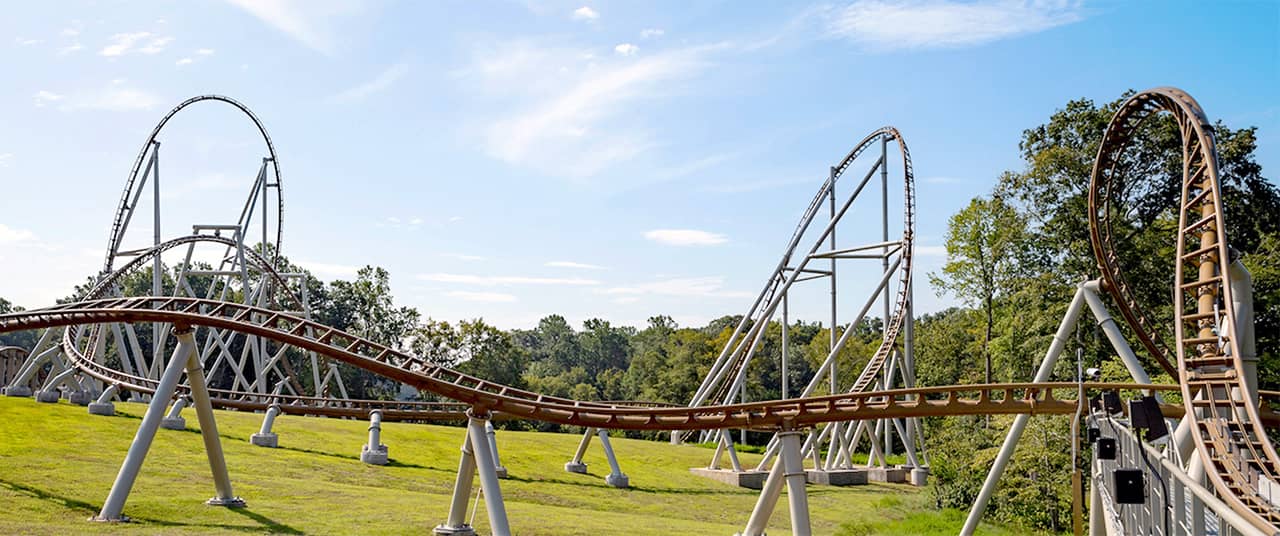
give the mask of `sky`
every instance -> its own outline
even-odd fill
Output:
[[[1127,90],[1173,85],[1193,94],[1212,119],[1259,128],[1257,158],[1270,178],[1280,159],[1280,1],[1160,2],[873,0],[815,4],[780,2],[371,2],[213,0],[192,2],[30,2],[8,5],[0,26],[0,187],[0,296],[27,308],[50,305],[101,267],[110,225],[133,161],[160,117],[189,96],[225,94],[249,106],[264,124],[278,152],[282,177],[284,254],[324,280],[352,278],[361,265],[386,267],[398,302],[442,321],[479,318],[503,328],[527,328],[551,313],[577,324],[594,317],[638,327],[662,313],[689,327],[746,310],[774,269],[806,206],[833,167],[863,136],[884,125],[897,126],[911,150],[917,190],[916,312],[926,314],[958,303],[930,287],[927,275],[943,265],[947,217],[989,189],[1002,171],[1021,169],[1018,138],[1074,98],[1108,102]],[[188,234],[193,223],[233,223],[267,151],[253,124],[224,104],[198,103],[176,115],[161,132],[161,229],[166,239]],[[837,233],[841,248],[879,241],[880,191],[874,180]],[[861,306],[881,267],[871,263],[841,271],[840,319]],[[792,319],[825,320],[821,284],[792,308]],[[890,221],[901,221],[901,166],[890,166]],[[150,214],[132,222],[126,246],[150,243]],[[851,168],[859,176],[873,163],[874,155]]]

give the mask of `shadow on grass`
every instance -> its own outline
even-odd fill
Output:
[[[225,524],[196,524],[137,517],[131,517],[132,521],[168,527],[200,527],[224,529],[242,532],[259,532],[269,534],[292,534],[297,535],[305,533],[293,527],[279,523],[265,516],[250,511],[246,508],[230,508],[228,510],[251,519],[260,527]],[[32,486],[0,479],[0,486],[36,499],[57,504],[70,510],[84,513],[91,517],[99,514],[99,506],[63,496]]]
[[[604,477],[588,474],[582,478],[591,478],[591,481],[577,481],[554,478],[526,478],[511,476],[503,480],[536,484],[557,484],[604,490],[630,491],[639,493],[656,494],[699,495],[729,495],[742,494],[746,488],[720,489],[664,488],[638,486],[632,485],[624,489],[615,488],[605,483]]]

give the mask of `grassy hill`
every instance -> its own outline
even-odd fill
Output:
[[[372,467],[358,461],[359,446],[367,440],[366,422],[286,416],[275,421],[281,449],[250,446],[248,438],[261,424],[261,415],[219,411],[217,419],[235,491],[248,502],[248,509],[226,509],[202,504],[214,493],[194,411],[186,410],[187,431],[160,430],[124,511],[135,523],[106,525],[85,521],[101,507],[145,408],[141,404],[117,404],[117,417],[90,416],[84,408],[63,401],[56,405],[38,404],[32,400],[0,397],[0,534],[386,534],[425,533],[445,519],[463,437],[463,428],[385,423],[382,441],[389,446],[392,464]],[[586,458],[591,473],[583,476],[562,471],[580,439],[578,435],[498,431],[500,457],[512,476],[501,483],[513,531],[518,534],[655,534],[732,534],[742,529],[757,497],[756,493],[691,475],[687,468],[707,464],[711,453],[704,448],[622,439],[613,444],[633,488],[617,490],[603,483],[609,467],[595,441]],[[924,493],[907,485],[873,485],[845,488],[809,486],[813,527],[816,534],[956,534],[963,520],[962,513],[930,511]],[[770,525],[772,534],[790,533],[784,494]],[[489,533],[482,500],[474,521],[481,534]],[[985,534],[1014,534],[1001,528],[984,526]],[[759,455],[745,454],[744,463],[757,463]]]

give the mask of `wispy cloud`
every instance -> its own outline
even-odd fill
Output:
[[[75,42],[71,44],[63,47],[58,48],[57,53],[60,55],[66,55],[80,50],[84,47],[79,42]]]
[[[33,46],[39,44],[44,41],[40,39],[35,39],[19,37],[15,39],[15,43],[21,46]]]
[[[153,55],[163,51],[168,44],[173,41],[173,37],[158,37],[150,41],[144,46],[138,49],[139,51],[145,54]]]
[[[614,47],[615,53],[622,56],[633,56],[639,51],[639,47],[630,43],[622,43]]]
[[[9,227],[0,223],[0,244],[15,244],[15,243],[31,241],[35,239],[35,234],[28,230]]]
[[[58,108],[63,111],[86,110],[120,111],[150,110],[159,104],[160,98],[148,91],[128,86],[119,81],[115,81],[102,89],[74,93],[66,97],[64,102]],[[46,92],[40,92],[45,94],[44,102],[64,100],[62,96]],[[41,95],[37,93],[37,106],[41,106]]]
[[[590,7],[586,6],[582,6],[574,10],[571,15],[574,20],[589,21],[597,20],[600,16],[598,12]]]
[[[336,51],[337,43],[334,36],[336,31],[346,18],[357,14],[365,8],[361,3],[336,0],[226,0],[287,35],[294,40],[313,50],[326,54],[332,54]]]
[[[658,229],[645,232],[642,236],[651,241],[667,245],[682,246],[709,246],[727,243],[729,238],[722,234],[690,229]]]
[[[0,153],[0,167],[8,167],[9,163],[14,155],[11,153]]]
[[[724,277],[714,276],[707,277],[679,278],[671,278],[659,281],[601,289],[596,292],[606,295],[636,296],[647,295],[654,295],[688,297],[740,298],[752,296],[749,292],[724,290]]]
[[[597,265],[591,264],[568,261],[552,261],[545,263],[545,266],[554,267],[578,269],[599,270],[605,269],[605,267]]]
[[[434,273],[418,274],[418,280],[446,283],[467,284],[483,286],[536,285],[567,286],[593,286],[601,284],[598,280],[579,278],[555,278],[520,276],[484,276],[468,274]]]
[[[174,63],[178,66],[182,66],[189,65],[193,63],[193,59],[189,57],[185,57],[178,60]]]
[[[659,28],[650,28],[644,29],[640,32],[640,37],[646,39],[660,37],[664,35],[665,31]]]
[[[509,294],[493,292],[454,291],[453,291],[444,292],[445,296],[473,302],[490,303],[508,303],[517,301],[517,297],[513,295]]]
[[[423,219],[419,217],[403,218],[395,216],[389,216],[374,224],[378,227],[401,228],[416,229],[424,223]]]
[[[389,66],[372,79],[363,83],[340,92],[330,97],[331,102],[346,102],[362,100],[369,96],[386,90],[406,75],[410,71],[407,63],[402,62]]]
[[[1078,1],[1068,0],[980,0],[972,2],[961,2],[950,0],[858,0],[845,7],[828,12],[827,29],[830,34],[873,49],[882,50],[969,46],[1041,31],[1082,20],[1084,15]]]
[[[108,44],[99,51],[99,55],[106,57],[117,57],[122,56],[135,49],[135,45],[145,42],[145,46],[136,49],[144,54],[155,54],[161,52],[167,44],[172,41],[173,37],[154,37],[152,33],[144,31],[114,34]]]
[[[196,50],[195,54],[203,56],[210,56],[214,55],[216,51],[211,48],[201,48]]]
[[[356,277],[360,268],[359,266],[315,262],[303,260],[293,260],[297,265],[309,271],[316,277],[324,280],[343,279],[351,279]]]
[[[497,159],[552,175],[574,179],[590,178],[608,167],[624,162],[659,144],[656,134],[633,107],[673,93],[677,82],[693,75],[708,65],[707,54],[715,47],[691,47],[642,56],[626,57],[635,50],[623,46],[613,58],[599,56],[591,50],[524,41],[493,46],[486,44],[469,67],[458,73],[465,89],[485,96],[486,110],[495,110],[496,117],[480,118],[487,123],[484,129],[486,153]]]
[[[56,102],[63,100],[65,96],[46,90],[39,90],[34,96],[34,102],[36,107],[42,107],[49,103]]]

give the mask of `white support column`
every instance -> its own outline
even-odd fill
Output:
[[[182,410],[184,409],[187,403],[187,399],[181,396],[176,399],[167,415],[161,420],[160,427],[165,429],[176,430],[184,430],[186,425],[185,420],[181,415]]]
[[[587,466],[582,460],[583,457],[592,437],[595,432],[595,428],[586,428],[582,439],[579,444],[572,460],[566,463],[564,467],[567,472],[582,474],[587,474]]]
[[[469,434],[464,439],[461,448],[461,456],[450,508],[446,523],[434,527],[433,534],[439,536],[474,536],[476,531],[468,524],[466,514],[471,495],[476,468],[476,463]]]
[[[606,483],[616,488],[625,488],[629,487],[629,478],[621,470],[614,451],[610,442],[607,430],[600,428],[598,432],[599,439],[606,456],[611,469],[611,474],[606,476]]]
[[[500,479],[504,479],[508,477],[507,469],[501,463],[496,440],[496,431],[490,420],[485,420],[485,427],[488,443],[493,454],[495,472]]]
[[[89,404],[88,409],[89,413],[93,415],[108,416],[115,416],[115,409],[112,400],[118,390],[118,384],[112,384],[107,387],[96,401]]]
[[[382,412],[379,410],[373,410],[370,414],[369,439],[367,443],[362,446],[360,457],[361,461],[367,464],[378,465],[385,465],[389,462],[388,453],[388,447],[380,442],[380,435],[382,419]]]
[[[963,536],[972,536],[1007,464],[1011,458],[1029,419],[1030,415],[1022,414],[1016,416],[996,459],[968,515],[960,533]],[[1082,284],[1078,289],[1032,382],[1041,383],[1048,380],[1058,359],[1071,335],[1072,330],[1078,321],[1088,292]]]
[[[93,519],[103,521],[123,521],[127,519],[122,514],[123,507],[157,431],[168,401],[172,396],[184,370],[185,363],[195,349],[195,343],[192,333],[188,327],[179,334],[177,346],[156,388],[154,397],[149,405],[101,512]]]
[[[755,507],[743,532],[738,536],[763,536],[781,493],[784,481],[788,489],[788,499],[791,517],[793,536],[809,536],[811,532],[806,488],[806,474],[803,466],[802,447],[800,436],[805,433],[791,429],[778,433],[780,449],[780,453],[767,478]]]
[[[764,536],[766,527],[780,496],[784,478],[784,463],[780,457],[775,462],[762,488],[760,495],[743,532],[736,536]]]
[[[221,445],[211,402],[200,361],[194,352],[188,352],[186,371],[190,387],[192,402],[196,411],[206,452],[214,482],[217,495],[206,502],[210,505],[234,507],[244,507],[246,502],[234,495]],[[189,331],[185,336],[192,337],[190,345],[194,348],[195,340]]]
[[[275,419],[279,414],[281,410],[279,405],[274,403],[269,406],[259,432],[251,435],[250,441],[253,445],[270,448],[278,448],[278,435],[271,430]]]
[[[490,523],[491,532],[495,536],[510,536],[511,532],[509,525],[498,477],[496,473],[493,454],[490,450],[486,437],[484,423],[488,420],[489,414],[479,414],[472,409],[469,416],[468,431],[475,459],[475,465],[480,477],[482,491]]]

